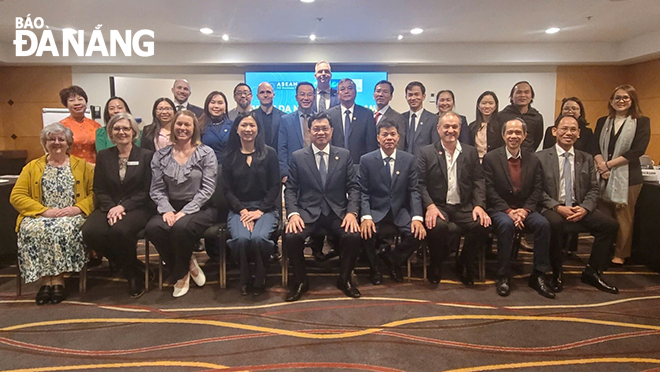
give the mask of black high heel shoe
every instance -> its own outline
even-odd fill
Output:
[[[51,300],[51,295],[52,287],[49,285],[44,285],[42,286],[41,286],[36,296],[35,301],[37,305],[43,305],[49,303]]]

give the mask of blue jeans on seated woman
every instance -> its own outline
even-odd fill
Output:
[[[230,211],[228,217],[228,227],[231,237],[227,242],[228,246],[232,250],[231,255],[235,258],[239,265],[240,269],[240,286],[249,285],[252,273],[255,277],[253,284],[256,287],[263,288],[265,282],[266,274],[269,262],[269,258],[275,244],[271,237],[278,224],[278,214],[277,210],[273,210],[262,215],[256,222],[252,233],[247,229],[240,220],[240,215]],[[251,211],[258,209],[259,202],[249,202],[245,204],[247,209]],[[250,263],[254,263],[254,274],[250,269]]]

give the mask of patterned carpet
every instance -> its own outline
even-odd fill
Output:
[[[356,300],[345,297],[333,286],[337,277],[328,270],[315,270],[309,293],[296,303],[283,303],[284,292],[275,266],[268,280],[269,290],[260,297],[241,297],[237,289],[237,269],[230,269],[228,289],[219,289],[217,267],[210,264],[203,267],[210,281],[204,288],[194,288],[183,298],[173,299],[170,287],[161,292],[156,288],[137,300],[128,298],[126,284],[119,274],[110,275],[107,265],[89,271],[87,293],[77,294],[78,276],[67,279],[69,298],[60,305],[35,306],[36,285],[23,286],[23,296],[16,298],[14,292],[15,266],[0,270],[0,369],[7,371],[129,370],[134,371],[203,371],[219,369],[230,371],[334,371],[489,371],[493,370],[556,371],[621,371],[660,370],[660,276],[640,265],[627,266],[607,272],[606,279],[620,288],[620,295],[610,295],[580,283],[579,274],[587,255],[587,246],[581,245],[579,255],[565,261],[566,289],[553,300],[544,299],[526,285],[532,255],[522,251],[516,265],[511,297],[497,297],[492,280],[467,288],[459,284],[447,261],[441,285],[435,286],[421,280],[421,265],[416,265],[411,283],[395,284],[386,279],[385,285],[375,286],[368,283],[367,269],[356,271],[363,297]],[[488,278],[492,278],[495,262],[488,262]]]

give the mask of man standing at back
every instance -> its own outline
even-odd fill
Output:
[[[544,124],[542,115],[534,108],[531,105],[535,96],[533,87],[526,81],[520,81],[513,86],[510,93],[510,104],[500,111],[497,116],[496,128],[498,132],[507,121],[517,118],[522,118],[527,125],[527,136],[522,145],[523,150],[533,153],[537,150],[543,138],[544,132]]]
[[[338,93],[340,105],[331,108],[327,112],[331,118],[333,129],[332,145],[348,149],[353,159],[354,164],[358,164],[361,156],[378,148],[374,118],[372,111],[364,107],[355,104],[356,94],[356,86],[353,80],[347,78],[341,80],[338,84]]]
[[[332,88],[331,87],[331,83],[332,73],[330,64],[326,61],[320,61],[315,66],[315,76],[317,84],[313,108],[314,112],[323,112],[332,107],[339,105],[339,100],[337,96],[337,90]]]
[[[272,85],[267,82],[262,82],[258,87],[258,98],[260,103],[260,107],[254,110],[255,118],[260,127],[265,131],[265,143],[277,151],[278,149],[278,135],[281,119],[281,118],[285,113],[273,106],[274,92]]]
[[[311,140],[307,123],[307,119],[314,113],[312,109],[314,97],[314,88],[312,84],[308,82],[299,82],[296,88],[296,100],[298,104],[298,109],[291,113],[282,116],[279,129],[278,142],[278,156],[282,181],[285,183],[289,173],[289,166],[293,152],[311,144]]]
[[[173,95],[176,108],[176,112],[186,109],[191,111],[199,118],[203,113],[203,109],[197,106],[190,104],[188,100],[192,92],[190,85],[186,79],[176,79],[171,90]]]
[[[246,83],[238,83],[234,89],[233,93],[235,101],[237,106],[228,112],[228,118],[233,121],[240,114],[248,114],[251,110],[251,103],[253,96],[251,89]]]
[[[438,116],[424,109],[423,104],[426,97],[425,92],[425,87],[421,82],[413,81],[406,86],[405,91],[406,97],[410,110],[402,115],[406,123],[406,142],[405,151],[412,154],[417,158],[422,147],[437,142],[439,138],[436,128],[438,121]]]
[[[400,137],[398,142],[397,149],[405,151],[405,143],[406,122],[403,116],[392,108],[389,104],[393,97],[394,89],[392,83],[386,80],[381,80],[375,85],[373,97],[377,105],[377,110],[374,114],[374,118],[376,125],[382,120],[387,119],[395,123]]]

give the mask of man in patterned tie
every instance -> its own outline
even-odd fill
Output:
[[[543,215],[551,225],[550,253],[553,276],[550,283],[554,292],[563,290],[563,279],[562,268],[565,233],[589,232],[594,238],[592,249],[588,264],[582,273],[582,282],[593,286],[602,291],[614,294],[618,293],[618,288],[607,284],[601,276],[613,254],[613,246],[619,227],[618,222],[610,216],[600,212],[596,209],[599,196],[599,189],[593,159],[590,155],[574,148],[575,141],[579,138],[580,132],[577,120],[573,116],[562,115],[556,121],[552,131],[557,140],[556,145],[536,154],[540,161],[544,174]]]

